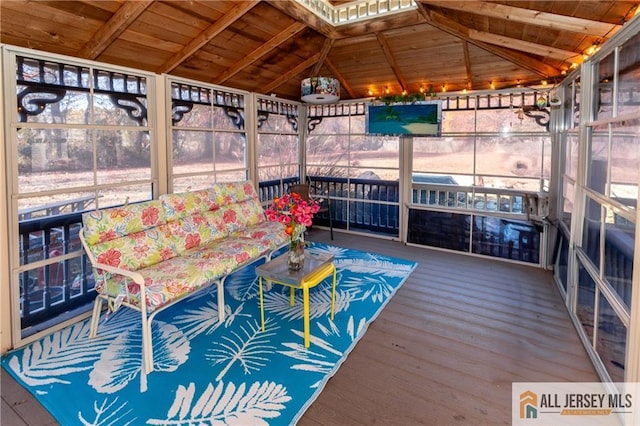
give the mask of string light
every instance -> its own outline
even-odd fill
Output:
[[[598,51],[599,49],[599,41],[596,41],[584,51],[584,54],[588,57],[592,55]]]
[[[435,96],[432,85],[430,85],[428,93],[424,83],[419,85],[419,93]],[[467,81],[464,88],[462,88],[461,93],[466,94],[472,89],[472,83]],[[493,80],[488,83],[491,90],[496,90],[498,85]],[[449,88],[446,82],[443,82],[441,86],[441,92],[447,92]],[[391,90],[389,86],[385,86],[382,92],[386,95],[391,95]],[[547,79],[540,80],[540,84],[544,87],[550,85]],[[374,96],[376,91],[370,87],[367,92],[369,96]],[[516,79],[516,87],[523,87],[522,79]],[[408,96],[408,90],[402,90],[401,94],[397,96]],[[571,69],[577,68],[578,64],[574,63],[571,63]],[[566,75],[568,71],[563,69],[560,74]]]

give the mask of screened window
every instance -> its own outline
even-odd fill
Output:
[[[267,98],[258,98],[256,106],[257,122],[257,139],[256,144],[258,180],[265,193],[260,196],[266,201],[287,191],[289,184],[300,181],[300,138],[299,131],[300,127],[298,105],[274,100]]]
[[[401,138],[397,136],[379,136],[366,134],[365,103],[346,103],[331,107],[309,107],[309,132],[306,143],[306,171],[320,194],[328,194],[331,198],[334,227],[362,232],[373,233],[395,236],[399,236],[399,204],[400,148]]]
[[[548,191],[551,172],[551,138],[547,130],[549,111],[547,105],[536,106],[536,100],[543,99],[536,93],[508,93],[478,97],[472,102],[458,103],[456,98],[448,98],[443,104],[450,109],[443,112],[443,133],[441,137],[413,137],[412,142],[412,197],[408,228],[408,242],[533,263],[540,263],[541,232],[528,220],[539,216],[538,194]]]
[[[551,139],[546,128],[549,111],[532,107],[529,103],[535,101],[534,94],[505,94],[493,97],[481,97],[471,105],[479,105],[478,109],[447,110],[443,112],[443,135],[439,138],[413,137],[412,166],[415,203],[443,205],[442,198],[449,200],[444,204],[449,207],[468,208],[516,213],[524,213],[524,199],[522,194],[526,192],[535,193],[548,190],[551,168]],[[427,184],[444,186],[437,188],[429,195],[422,186]]]
[[[155,132],[150,118],[155,112],[155,95],[148,90],[155,85],[152,74],[69,58],[63,60],[7,49],[7,62],[15,67],[15,81],[5,87],[7,95],[14,96],[16,109],[6,110],[5,122],[9,123],[6,142],[9,170],[18,172],[9,174],[12,217],[18,233],[10,238],[17,243],[10,247],[18,264],[12,264],[12,297],[19,312],[13,312],[14,317],[20,317],[23,339],[42,328],[36,326],[46,321],[57,322],[65,319],[64,314],[76,308],[82,309],[95,298],[93,276],[79,239],[83,211],[152,199],[158,179],[153,165]]]
[[[170,160],[169,177],[172,192],[180,192],[205,188],[216,182],[240,181],[248,178],[247,137],[245,118],[245,94],[203,84],[198,85],[171,79],[169,88],[171,100]]]
[[[147,76],[70,63],[60,63],[34,57],[16,56],[16,92],[18,104],[18,125],[14,128],[18,175],[17,188],[19,218],[24,219],[55,215],[91,208],[122,204],[128,196],[130,202],[152,198],[151,137],[148,116]]]
[[[590,342],[589,350],[600,358],[610,379],[624,381],[628,332],[632,300],[638,191],[638,180],[640,176],[640,111],[637,94],[640,82],[632,77],[637,71],[637,50],[640,39],[637,35],[620,45],[612,48],[582,72],[595,82],[587,91],[583,87],[582,96],[589,95],[593,109],[586,126],[580,134],[567,139],[567,159],[563,175],[565,187],[571,182],[576,187],[583,186],[584,190],[573,192],[585,195],[582,200],[578,200],[585,208],[580,234],[575,239],[577,243],[576,257],[578,265],[577,305],[576,313]],[[586,159],[585,182],[579,182],[581,164],[574,160],[580,157],[582,153]]]

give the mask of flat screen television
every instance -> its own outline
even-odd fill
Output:
[[[426,101],[410,104],[378,105],[369,105],[367,109],[366,118],[366,134],[391,135],[439,136],[440,136],[442,123],[442,100]]]

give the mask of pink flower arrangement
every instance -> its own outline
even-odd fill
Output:
[[[286,226],[285,230],[286,234],[290,236],[292,241],[299,239],[306,228],[312,224],[313,215],[319,211],[319,204],[312,200],[305,201],[298,193],[293,193],[289,194],[285,194],[281,197],[274,198],[272,205],[265,210],[268,220],[282,223]]]

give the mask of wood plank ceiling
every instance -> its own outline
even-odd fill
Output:
[[[337,77],[342,84],[341,99],[354,99],[405,92],[416,93],[421,90],[447,91],[498,89],[523,85],[539,85],[545,79],[550,85],[559,82],[574,64],[580,64],[591,46],[602,44],[635,15],[640,0],[628,1],[484,1],[418,0],[416,9],[353,23],[334,25],[317,16],[296,0],[267,1],[139,0],[34,1],[13,0],[0,2],[0,42],[197,80],[295,100],[300,97],[300,81],[308,76],[321,75]],[[332,6],[345,5],[345,1],[333,1]]]

